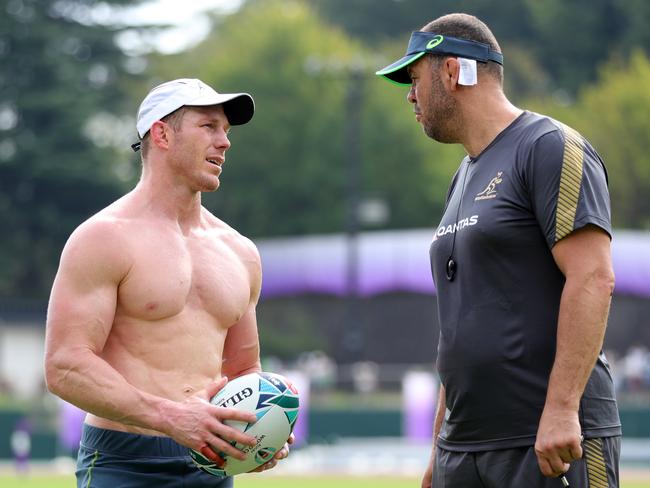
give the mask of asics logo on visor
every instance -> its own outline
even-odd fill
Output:
[[[441,43],[444,39],[445,38],[441,35],[437,35],[427,43],[426,46],[427,49],[431,49],[435,47]]]

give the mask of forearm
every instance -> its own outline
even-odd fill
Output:
[[[166,411],[173,407],[174,402],[145,392],[132,386],[122,375],[103,359],[90,351],[78,351],[73,354],[70,351],[46,358],[46,378],[48,389],[63,399],[94,415],[128,425],[132,425],[167,433]]]
[[[612,282],[607,274],[595,274],[582,279],[567,279],[562,295],[558,322],[556,355],[549,381],[546,403],[547,407],[578,410],[580,399],[600,351],[602,347],[611,297]]]
[[[446,406],[445,405],[445,391],[444,386],[440,383],[437,403],[433,426],[432,446],[429,467],[431,470],[435,458],[436,446],[437,441],[444,418]]]
[[[444,418],[445,413],[446,409],[446,404],[445,391],[444,386],[440,382],[437,405],[434,421],[433,432],[433,441],[434,449],[436,444]]]

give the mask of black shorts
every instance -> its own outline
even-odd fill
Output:
[[[437,447],[433,471],[432,488],[564,488],[560,478],[549,478],[542,475],[537,462],[534,446],[490,451],[468,452],[453,452]],[[565,476],[571,488],[619,488],[619,462],[621,437],[594,438],[583,441],[583,458],[573,462]]]
[[[76,475],[78,488],[178,488],[231,488],[233,484],[232,477],[220,478],[201,471],[194,464],[189,455],[187,448],[166,437],[148,436],[103,429],[84,424],[77,461]]]

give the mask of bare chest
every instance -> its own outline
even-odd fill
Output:
[[[178,237],[166,239],[153,235],[139,241],[132,250],[134,257],[132,268],[118,289],[117,312],[135,319],[151,321],[184,315],[181,320],[188,320],[214,322],[221,327],[226,328],[238,321],[247,309],[251,298],[251,280],[250,269],[228,242],[213,236],[195,237],[187,239]]]

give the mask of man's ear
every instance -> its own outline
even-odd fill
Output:
[[[169,145],[169,141],[168,136],[169,126],[164,122],[159,120],[154,122],[150,130],[150,138],[153,144],[158,147],[165,149],[167,149]]]
[[[459,86],[458,82],[460,74],[460,64],[457,58],[453,57],[447,57],[442,64],[442,69],[443,83],[448,87],[449,91],[453,91],[457,90]]]

